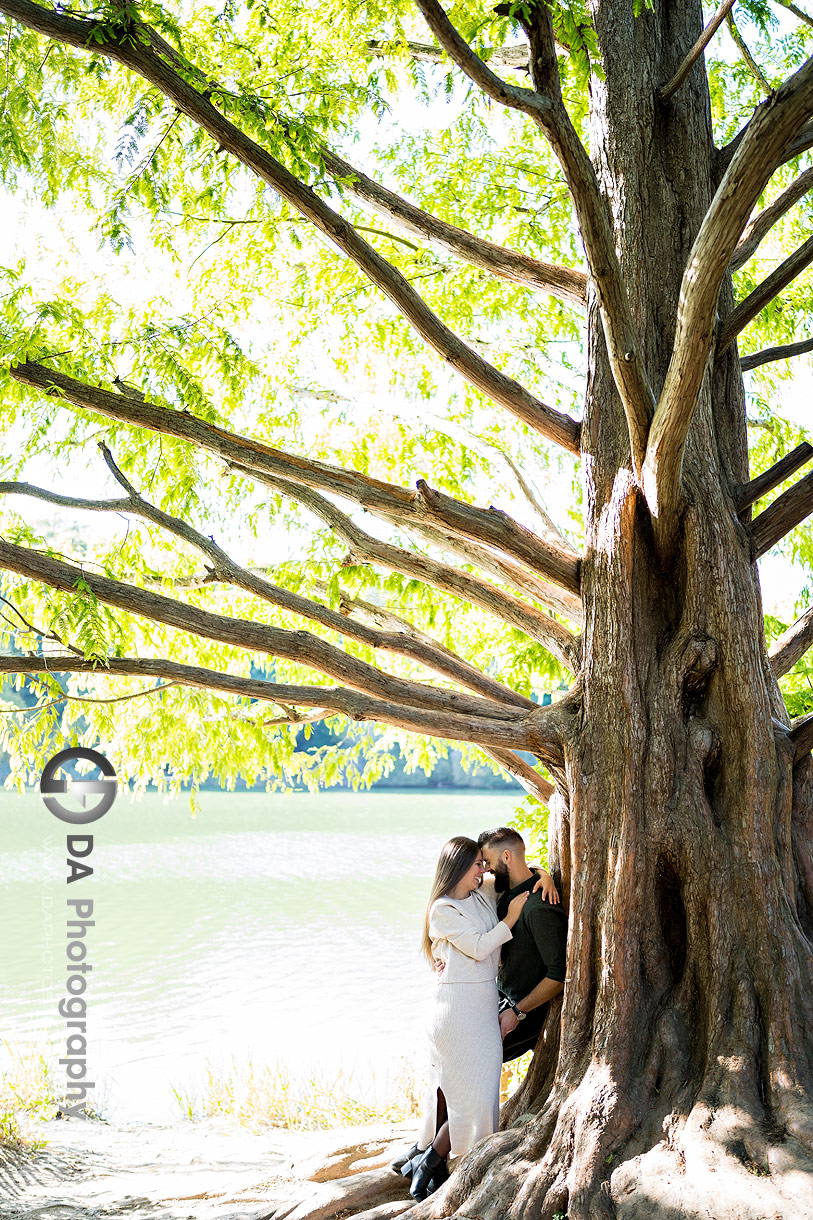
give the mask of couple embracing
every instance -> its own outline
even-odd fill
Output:
[[[464,837],[453,837],[442,849],[426,913],[422,948],[437,970],[437,992],[429,1029],[430,1083],[418,1140],[405,1159],[392,1165],[411,1180],[410,1195],[419,1200],[427,1197],[448,1177],[447,1156],[459,1156],[498,1128],[501,1064],[535,1047],[547,1013],[549,1000],[561,991],[565,981],[566,921],[555,886],[545,870],[532,870],[526,862],[524,841],[515,830],[503,827],[481,834],[477,842]]]

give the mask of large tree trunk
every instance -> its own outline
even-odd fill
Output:
[[[778,719],[788,722],[765,652],[759,588],[747,534],[738,518],[731,490],[748,478],[742,380],[733,346],[705,382],[683,460],[688,502],[676,550],[664,567],[631,470],[626,420],[609,371],[600,319],[593,308],[588,401],[583,434],[590,520],[581,582],[585,625],[580,709],[575,711],[559,786],[568,801],[552,807],[553,862],[570,904],[569,966],[559,1036],[553,1012],[527,1081],[506,1109],[503,1135],[472,1155],[444,1192],[413,1213],[422,1217],[541,1218],[654,1217],[813,1217],[813,1068],[810,1037],[813,1021],[810,763],[793,770],[794,752]],[[602,2],[595,13],[607,82],[593,86],[593,156],[616,223],[621,261],[657,396],[670,358],[682,272],[715,188],[706,75],[697,67],[673,104],[655,105],[656,86],[671,76],[702,28],[700,4],[662,3],[636,20],[630,0]]]

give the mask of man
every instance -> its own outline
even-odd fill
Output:
[[[503,946],[497,982],[501,1000],[499,1021],[503,1038],[503,1061],[507,1062],[534,1048],[541,1032],[551,999],[562,991],[566,975],[567,919],[561,907],[546,900],[540,892],[532,892],[539,878],[526,863],[524,841],[517,831],[507,827],[500,827],[481,834],[478,839],[486,869],[494,873],[498,916],[503,918],[512,899],[525,890],[532,891],[512,932],[513,938]]]

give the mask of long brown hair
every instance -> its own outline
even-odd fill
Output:
[[[449,840],[442,848],[426,909],[421,947],[423,952],[430,962],[433,960],[429,927],[430,910],[434,902],[454,890],[465,874],[480,856],[480,848],[474,840],[463,836],[456,836]]]

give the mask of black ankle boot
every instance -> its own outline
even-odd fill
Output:
[[[441,1157],[431,1145],[427,1150],[411,1161],[411,1174],[412,1180],[409,1194],[417,1201],[422,1201],[440,1185],[444,1178],[439,1181],[435,1178],[441,1166],[445,1166],[445,1158]]]
[[[434,1193],[441,1185],[447,1181],[450,1175],[447,1162],[444,1158],[440,1163],[434,1171],[433,1171],[429,1186],[429,1194]]]
[[[390,1167],[393,1172],[400,1174],[406,1177],[410,1177],[412,1172],[411,1164],[412,1160],[420,1154],[420,1150],[416,1142],[406,1154],[402,1154],[390,1163]]]

